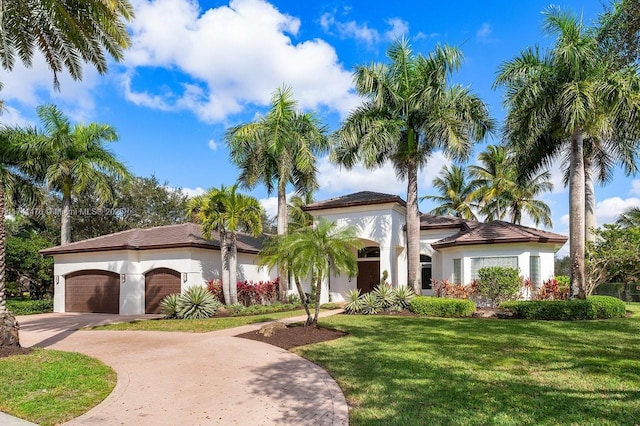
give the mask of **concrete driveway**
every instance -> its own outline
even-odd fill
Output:
[[[253,325],[203,334],[170,332],[78,330],[85,326],[103,324],[137,318],[102,314],[44,314],[18,317],[21,326],[20,337],[23,346],[36,346],[83,353],[102,360],[117,372],[118,380],[115,389],[103,402],[87,413],[71,421],[69,425],[279,425],[287,424],[304,425],[348,425],[348,412],[344,395],[333,379],[323,369],[285,350],[266,344],[233,336],[260,327]]]

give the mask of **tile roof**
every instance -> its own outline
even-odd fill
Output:
[[[71,253],[92,252],[115,250],[141,250],[184,247],[197,247],[216,250],[220,249],[219,233],[215,232],[210,240],[203,237],[201,225],[192,223],[183,223],[185,224],[172,225],[142,229],[138,228],[93,238],[42,250],[41,254],[51,255]],[[262,246],[265,236],[254,238],[248,235],[239,233],[237,239],[238,252],[257,253]]]
[[[487,223],[471,222],[467,223],[469,227],[456,234],[431,244],[434,249],[438,249],[455,246],[482,244],[504,243],[527,242],[549,243],[564,244],[568,238],[563,235],[502,221],[492,221]]]
[[[468,221],[457,217],[451,216],[437,216],[429,214],[421,214],[420,219],[420,229],[433,229],[454,228],[458,228],[463,229],[468,228],[477,224],[477,222],[473,221]]]
[[[303,207],[303,211],[321,210],[334,208],[360,206],[363,205],[371,205],[391,203],[397,203],[403,206],[406,205],[405,201],[400,197],[396,195],[366,191],[365,191],[355,193],[333,198],[326,200],[313,203]]]

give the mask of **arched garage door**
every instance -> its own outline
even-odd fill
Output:
[[[160,303],[164,297],[170,294],[181,293],[181,274],[174,270],[167,268],[157,268],[146,273],[145,278],[145,313],[150,314],[160,313]]]
[[[112,272],[100,270],[85,270],[68,274],[65,278],[65,312],[72,312],[95,313],[106,313],[119,314],[120,288],[120,275]]]

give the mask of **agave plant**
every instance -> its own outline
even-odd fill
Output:
[[[195,286],[188,289],[178,297],[177,304],[177,312],[179,318],[190,319],[199,319],[212,317],[215,313],[218,307],[222,306],[221,304],[205,287]]]
[[[401,287],[394,289],[393,293],[394,305],[401,309],[409,309],[411,299],[415,297],[416,295],[412,288],[405,286],[406,287]]]
[[[344,297],[346,302],[344,308],[345,313],[352,314],[360,313],[362,307],[361,298],[360,300],[361,294],[360,289],[351,289]]]
[[[380,301],[377,296],[374,292],[369,292],[371,293],[366,293],[360,297],[359,301],[360,300],[362,304],[361,312],[366,315],[370,315],[379,313],[381,309]]]
[[[380,308],[386,310],[393,306],[395,301],[394,292],[390,285],[385,283],[381,284],[375,288],[372,293],[377,297]]]
[[[160,311],[164,316],[165,318],[169,319],[178,317],[178,311],[177,307],[178,301],[180,294],[169,294],[163,298],[163,299],[160,303]]]

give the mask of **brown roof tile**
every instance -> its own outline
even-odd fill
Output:
[[[393,203],[397,203],[403,206],[406,205],[405,201],[400,197],[396,195],[366,191],[365,191],[355,193],[333,198],[326,200],[313,203],[303,207],[304,211],[321,210],[334,208],[347,207]]]
[[[180,224],[142,229],[138,228],[93,238],[42,250],[41,254],[50,255],[70,253],[91,252],[115,250],[141,250],[184,247],[197,247],[216,250],[220,248],[219,234],[215,231],[211,239],[207,239],[202,236],[202,229],[200,225],[192,223]],[[237,239],[238,252],[256,253],[261,249],[265,236],[254,238],[248,235],[239,233]]]
[[[420,229],[433,229],[454,228],[458,228],[463,229],[474,226],[478,223],[474,221],[468,221],[457,217],[451,216],[437,216],[429,214],[421,214],[420,219]]]
[[[524,226],[514,224],[502,221],[492,221],[487,223],[471,222],[467,223],[469,227],[454,235],[438,241],[432,244],[432,248],[439,249],[454,246],[497,243],[528,242],[550,243],[563,244],[567,241],[567,237],[563,235]]]

